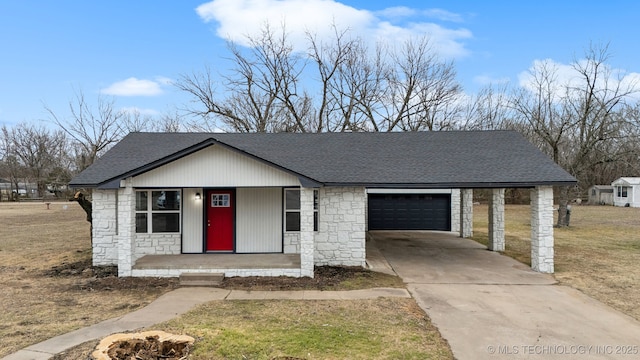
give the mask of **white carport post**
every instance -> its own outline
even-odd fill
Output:
[[[300,244],[301,276],[314,277],[314,254],[315,248],[314,215],[314,189],[310,188],[300,187]]]
[[[498,251],[503,252],[505,249],[505,222],[504,211],[505,213],[504,189],[491,189],[491,196],[489,197],[488,216],[488,248],[493,251]]]
[[[553,221],[554,217],[553,204],[553,188],[550,186],[538,186],[531,190],[531,266],[534,271],[545,273],[554,273],[554,242]]]
[[[473,189],[460,189],[460,237],[464,238],[473,237]]]

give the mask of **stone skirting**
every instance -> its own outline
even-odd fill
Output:
[[[163,234],[137,233],[135,235],[134,248],[134,256],[133,261],[145,255],[174,255],[181,254],[181,237],[180,233]]]

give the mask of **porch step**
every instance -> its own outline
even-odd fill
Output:
[[[224,273],[182,273],[179,277],[179,284],[182,286],[219,286],[224,278]]]

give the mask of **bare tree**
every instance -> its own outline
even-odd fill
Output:
[[[399,129],[405,131],[432,130],[441,130],[450,128],[458,112],[457,101],[461,91],[461,86],[457,83],[455,68],[452,63],[439,60],[436,53],[432,48],[428,36],[417,39],[410,39],[403,43],[399,52],[394,48],[389,48],[386,76],[384,86],[380,90],[384,92],[378,97],[383,101],[377,114],[379,126],[389,131]]]
[[[56,157],[64,154],[64,150],[66,143],[66,139],[62,131],[51,132],[43,127],[38,127],[25,123],[21,123],[12,128],[2,127],[3,144],[11,144],[7,151],[11,158],[10,162],[18,169],[22,168],[25,179],[36,183],[39,196],[43,196],[47,190],[47,186],[52,174],[58,169],[61,159]]]
[[[609,56],[608,46],[592,46],[587,50],[585,60],[574,60],[572,67],[575,77],[566,82],[559,82],[556,70],[549,62],[544,62],[531,71],[531,88],[521,89],[513,99],[512,105],[519,119],[528,125],[529,138],[552,157],[559,164],[576,177],[582,187],[586,187],[590,174],[598,164],[618,161],[620,157],[615,143],[633,141],[623,132],[625,121],[619,114],[625,109],[633,94],[639,90],[637,83],[621,81],[624,74],[619,73],[615,74],[607,63]],[[569,188],[561,187],[558,194],[560,207],[558,221],[558,226],[567,225],[565,220],[566,210],[569,197]]]
[[[512,129],[514,128],[512,112],[510,105],[511,98],[507,84],[496,86],[491,84],[479,90],[477,94],[471,96],[465,101],[460,114],[460,122],[457,127],[462,130],[483,130]]]
[[[305,65],[298,56],[293,53],[293,47],[288,43],[285,30],[278,34],[274,33],[267,24],[257,38],[249,38],[251,47],[246,51],[232,43],[227,44],[232,56],[231,60],[235,65],[231,75],[215,78],[208,67],[204,72],[184,75],[175,83],[177,87],[193,96],[197,105],[186,110],[192,115],[196,115],[204,120],[203,130],[217,130],[218,124],[214,121],[221,120],[220,125],[237,132],[307,131],[306,123],[308,112],[304,93],[298,91],[299,77]],[[222,93],[217,90],[221,85]]]
[[[389,131],[400,130],[439,130],[453,128],[458,113],[461,88],[456,79],[454,64],[439,60],[431,47],[427,37],[407,41],[397,53],[395,47],[379,46],[371,52],[359,38],[351,38],[349,30],[339,30],[334,24],[332,39],[320,39],[312,33],[307,33],[308,51],[306,55],[296,52],[288,40],[286,31],[275,33],[267,24],[258,36],[248,38],[250,46],[247,50],[230,43],[228,47],[232,55],[234,67],[231,75],[217,77],[207,68],[204,72],[185,75],[176,83],[178,88],[192,95],[196,106],[186,110],[204,120],[200,126],[203,130],[213,130],[219,125],[236,132],[275,132],[279,131],[310,132],[357,130]]]
[[[122,125],[126,113],[115,109],[114,99],[107,99],[103,97],[98,97],[97,108],[93,108],[87,102],[83,93],[80,91],[75,93],[75,98],[69,102],[69,107],[70,115],[67,117],[58,116],[50,107],[44,106],[51,120],[56,124],[76,142],[82,149],[81,158],[79,162],[79,170],[83,170],[94,162],[103,153],[124,136],[126,127]]]
[[[26,168],[20,161],[16,154],[15,148],[16,146],[12,137],[13,133],[12,129],[5,126],[3,126],[0,135],[0,150],[2,165],[1,169],[2,171],[2,176],[7,178],[10,182],[10,199],[19,194],[19,184],[21,179],[25,179],[27,175]]]

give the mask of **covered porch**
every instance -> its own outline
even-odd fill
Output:
[[[136,260],[132,267],[132,276],[176,277],[185,273],[224,273],[227,277],[238,276],[247,276],[271,274],[267,276],[300,276],[301,268],[300,254],[176,254],[174,255],[146,255]]]

